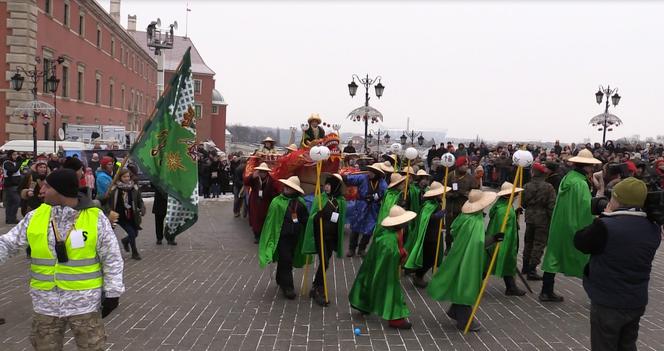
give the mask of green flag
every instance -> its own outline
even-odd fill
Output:
[[[167,238],[172,238],[189,228],[197,221],[198,206],[198,178],[194,97],[194,87],[191,69],[190,49],[187,49],[176,72],[158,101],[150,120],[144,125],[141,136],[131,149],[130,157],[136,161],[142,172],[146,174],[157,188],[168,195],[168,204],[164,231]]]

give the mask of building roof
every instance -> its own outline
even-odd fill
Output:
[[[217,89],[213,89],[212,98],[212,104],[217,105],[227,105],[227,103],[222,95]]]
[[[193,73],[215,75],[215,72],[206,64],[189,37],[175,36],[172,49],[164,50],[165,54],[164,59],[164,71],[175,71],[177,68],[188,47],[191,47],[191,67]],[[137,43],[156,61],[156,57],[151,49],[147,45],[147,33],[144,31],[129,31]]]

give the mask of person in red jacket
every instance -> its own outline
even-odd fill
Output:
[[[250,225],[254,234],[254,243],[258,244],[260,238],[260,234],[267,214],[270,203],[278,194],[275,187],[274,181],[269,173],[270,169],[265,162],[255,168],[253,173],[244,179],[245,186],[251,188],[251,192],[249,198],[249,219]]]

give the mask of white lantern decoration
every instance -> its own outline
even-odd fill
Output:
[[[312,160],[314,161],[318,161],[322,160],[321,155],[320,147],[318,146],[314,146],[309,150],[309,154]]]
[[[455,156],[451,153],[448,152],[443,155],[442,155],[440,164],[444,166],[445,167],[451,167],[455,165],[455,160],[456,162]]]
[[[390,148],[392,152],[396,154],[400,154],[402,147],[400,143],[393,143]]]
[[[527,167],[533,164],[533,158],[532,153],[526,150],[517,150],[514,154],[512,158],[514,164],[521,167]]]
[[[318,150],[320,155],[320,157],[319,161],[323,161],[329,159],[330,155],[330,151],[328,147],[326,146],[319,146]]]
[[[405,150],[405,157],[410,160],[413,160],[418,157],[418,152],[415,148],[411,147],[410,147]]]

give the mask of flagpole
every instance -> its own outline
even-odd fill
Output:
[[[495,264],[501,243],[500,241],[496,243],[486,276],[485,276],[479,293],[476,300],[469,318],[466,323],[464,330],[464,334],[467,334],[471,325],[473,319],[476,313],[482,298]],[[504,233],[507,223],[515,195],[516,186],[523,174],[523,166],[518,166],[507,207],[503,219],[500,232]]]

